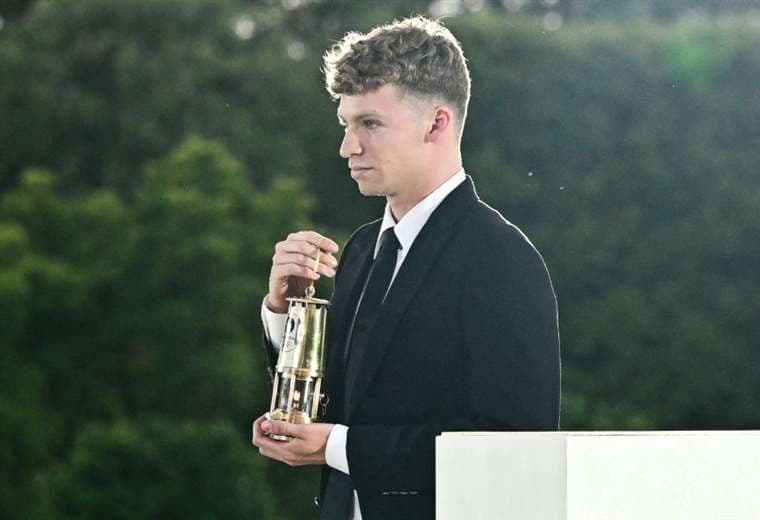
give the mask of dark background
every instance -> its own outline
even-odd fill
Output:
[[[269,463],[250,446],[250,422],[268,408],[259,314],[275,242],[296,229],[313,228],[342,242],[357,225],[381,215],[382,199],[362,199],[337,152],[341,136],[320,72],[322,52],[345,33],[416,13],[440,16],[462,42],[473,76],[473,94],[463,147],[465,170],[475,178],[481,197],[523,229],[545,256],[559,297],[563,360],[562,429],[734,429],[760,426],[760,316],[756,300],[760,290],[760,177],[760,4],[744,0],[532,0],[423,2],[151,0],[15,1],[0,4],[0,518],[312,518],[317,470]],[[320,283],[318,294],[329,296],[330,283]]]

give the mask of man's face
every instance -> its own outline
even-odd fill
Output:
[[[352,177],[363,195],[374,195],[406,198],[414,195],[422,180],[423,170],[425,124],[422,111],[406,99],[400,99],[398,86],[387,84],[373,91],[354,96],[342,95],[338,109],[338,119],[345,128],[345,133],[339,152],[348,162]]]

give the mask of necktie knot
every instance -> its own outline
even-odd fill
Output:
[[[378,254],[378,259],[381,255],[386,254],[396,253],[401,246],[395,233],[395,228],[391,227],[386,229],[381,236],[380,241],[380,248]]]

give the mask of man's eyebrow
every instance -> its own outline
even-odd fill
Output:
[[[377,111],[373,110],[372,111],[364,112],[357,114],[351,118],[354,121],[358,121],[368,117],[383,117]],[[339,114],[337,116],[340,124],[344,125],[346,122],[344,118]]]

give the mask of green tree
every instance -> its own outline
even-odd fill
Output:
[[[254,518],[274,518],[269,483],[261,477],[261,460],[243,443],[234,427],[227,422],[205,424],[152,419],[139,422],[120,421],[112,424],[92,423],[80,433],[70,454],[61,466],[53,469],[43,479],[51,490],[51,498],[36,514],[52,514],[57,518],[94,519],[217,518],[241,519]]]
[[[44,502],[45,488],[33,485],[39,473],[67,455],[82,426],[94,421],[112,421],[149,416],[204,421],[232,420],[246,439],[252,418],[265,410],[269,392],[258,346],[261,335],[259,315],[273,244],[290,230],[307,227],[310,199],[297,181],[280,177],[266,189],[255,189],[241,164],[220,144],[192,137],[163,160],[152,163],[131,202],[125,203],[113,191],[102,189],[83,195],[62,194],[50,172],[32,169],[24,172],[19,186],[0,198],[0,307],[9,321],[2,342],[3,378],[0,409],[5,447],[1,454],[7,484],[0,489],[6,503]]]
[[[0,106],[4,115],[0,124],[0,139],[4,149],[0,161],[0,186],[13,185],[23,167],[40,165],[55,171],[65,180],[59,187],[69,191],[105,185],[129,196],[147,160],[157,160],[192,133],[224,140],[259,179],[303,172],[311,163],[297,144],[318,134],[311,126],[313,108],[306,103],[304,76],[312,76],[315,85],[319,83],[318,69],[307,73],[298,59],[289,58],[286,49],[290,41],[282,34],[277,16],[269,20],[270,9],[230,1],[184,0],[75,1],[39,2],[23,20],[0,33],[0,71],[13,82],[0,82]],[[285,127],[296,116],[304,126],[281,134],[272,134],[271,128]],[[244,31],[251,26],[251,37]]]
[[[747,264],[760,258],[752,233],[758,228],[751,208],[758,203],[755,169],[760,153],[750,140],[752,123],[760,116],[751,85],[760,72],[760,62],[751,56],[758,35],[746,24],[735,21],[732,31],[717,30],[711,24],[687,23],[671,27],[603,25],[572,28],[547,35],[536,21],[503,32],[498,18],[484,16],[458,19],[455,26],[470,54],[473,73],[473,97],[463,151],[466,166],[478,182],[483,197],[526,231],[543,253],[553,275],[559,298],[563,354],[564,428],[733,428],[759,424],[760,418],[746,400],[757,391],[757,324],[750,316],[758,275]]]
[[[120,312],[114,324],[114,337],[121,337],[128,358],[127,397],[131,414],[153,412],[182,417],[231,417],[248,420],[252,403],[264,403],[262,378],[265,373],[252,346],[260,338],[259,308],[265,291],[272,246],[287,228],[305,227],[310,200],[295,182],[283,179],[274,183],[269,191],[254,191],[242,166],[221,144],[190,138],[164,160],[149,165],[135,198],[135,213],[139,230],[134,257],[119,289],[127,312]]]

